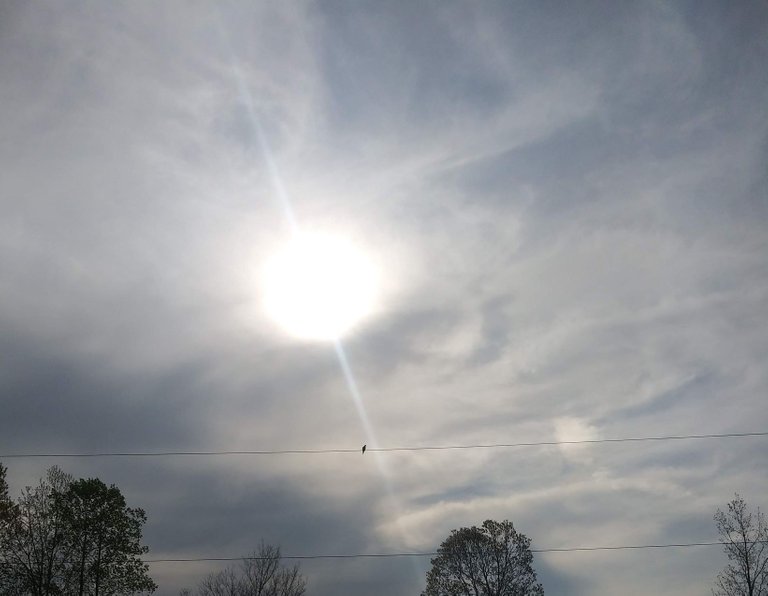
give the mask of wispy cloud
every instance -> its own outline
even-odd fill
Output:
[[[357,447],[367,440],[331,346],[297,342],[280,334],[260,310],[258,270],[289,230],[259,132],[301,226],[341,232],[366,246],[384,275],[380,309],[345,345],[369,417],[382,446],[450,445],[752,430],[765,426],[768,285],[766,183],[766,17],[763,5],[586,4],[572,7],[424,4],[325,4],[118,5],[9,5],[0,8],[0,205],[0,374],[4,413],[0,425],[2,451]],[[156,555],[241,555],[264,537],[291,553],[434,549],[452,528],[507,517],[543,547],[712,539],[711,513],[736,490],[757,501],[766,490],[760,439],[690,443],[299,457],[66,461],[69,470],[117,483],[149,516],[147,539]],[[548,555],[539,559],[546,590],[570,594],[701,593],[720,561],[717,551],[688,551],[661,558],[650,554]],[[306,564],[313,594],[391,594],[422,588],[410,562],[368,561]],[[162,596],[193,585],[211,566],[175,565],[156,569]],[[12,462],[14,488],[39,476],[48,462]],[[372,457],[386,458],[386,480]]]

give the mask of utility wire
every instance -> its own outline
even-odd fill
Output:
[[[554,553],[632,550],[678,548],[698,547],[724,545],[722,542],[693,542],[689,543],[677,543],[609,546],[552,548],[530,549],[531,553]],[[281,559],[292,560],[341,559],[379,558],[418,557],[438,556],[439,552],[396,552],[392,553],[368,553],[334,554],[288,555],[281,555]],[[262,557],[242,556],[240,557],[216,557],[182,558],[144,559],[144,563],[198,562],[217,561],[263,560],[272,559],[269,557]],[[752,541],[747,544],[768,543],[768,541]]]
[[[703,434],[593,439],[566,441],[549,441],[456,445],[387,447],[368,447],[366,452],[406,452],[485,449],[551,446],[660,441],[760,437],[768,436],[768,432],[741,432],[737,433]],[[84,452],[16,453],[0,454],[0,458],[76,458],[99,457],[142,457],[187,456],[278,455],[360,454],[360,448],[330,448],[323,449],[244,450],[199,451],[115,452]]]

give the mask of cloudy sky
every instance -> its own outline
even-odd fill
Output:
[[[453,528],[508,518],[540,548],[712,541],[717,538],[711,515],[738,491],[752,504],[767,507],[766,438],[358,454],[359,447],[439,446],[763,431],[768,423],[768,172],[768,8],[765,2],[327,2],[160,3],[1,2],[0,20],[0,453],[196,450],[354,449],[355,453],[253,456],[4,459],[14,492],[38,479],[50,465],[119,485],[131,505],[147,509],[145,536],[152,558],[228,557],[246,554],[263,539],[295,555],[432,551]],[[264,314],[264,263],[292,236],[291,212],[299,228],[342,239],[368,258],[379,275],[375,306],[340,342],[352,377],[346,377],[334,343],[296,339]],[[548,594],[705,594],[725,559],[717,547],[536,555],[536,568]],[[419,593],[429,561],[425,559],[305,560],[310,595],[385,596]],[[193,586],[217,563],[157,563],[151,567],[162,596]]]

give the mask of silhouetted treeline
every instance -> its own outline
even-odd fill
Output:
[[[98,479],[75,479],[57,467],[51,467],[36,486],[25,488],[17,500],[11,499],[6,478],[7,469],[0,463],[0,594],[19,596],[87,595],[97,596],[153,592],[157,587],[148,574],[148,566],[139,558],[149,549],[141,544],[142,527],[147,520],[143,509],[128,507],[120,490],[113,485],[108,486]]]

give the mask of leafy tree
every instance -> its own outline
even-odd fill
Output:
[[[10,524],[14,510],[14,504],[10,498],[8,486],[6,478],[7,469],[0,463],[0,594],[6,594],[11,592],[13,587],[11,575],[12,570],[8,563],[3,555],[6,551],[6,544],[9,538],[10,528]]]
[[[432,559],[432,566],[427,575],[427,587],[421,596],[540,596],[544,593],[532,566],[533,556],[530,550],[530,539],[516,531],[512,523],[506,520],[501,522],[486,520],[479,528],[475,526],[453,530],[449,536],[439,547],[437,557]]]
[[[717,596],[768,596],[768,527],[763,513],[758,509],[754,515],[748,508],[746,503],[737,493],[733,500],[728,503],[726,512],[718,509],[713,517],[725,552],[730,562],[718,576],[713,593]]]
[[[139,557],[148,551],[148,547],[141,545],[141,529],[146,520],[145,511],[127,507],[125,499],[119,489],[113,485],[108,487],[99,479],[81,479],[70,484],[66,492],[56,494],[56,503],[67,526],[66,542],[70,553],[69,575],[68,582],[79,596],[86,594],[95,596],[154,591],[157,587],[148,575],[148,567]]]
[[[7,468],[0,463],[0,519],[4,519],[4,515],[6,507],[10,500],[8,485],[6,480]]]
[[[95,596],[155,591],[156,586],[147,574],[147,566],[138,557],[148,550],[140,545],[141,529],[147,518],[142,510],[128,508],[119,490],[96,479],[74,481],[72,477],[56,467],[50,468],[37,487],[27,487],[15,504],[9,497],[5,479],[6,469],[0,465],[0,594],[18,596],[88,595]]]
[[[48,470],[45,478],[35,487],[26,487],[15,505],[7,495],[7,485],[5,481],[5,468],[3,468],[3,490],[6,494],[3,509],[4,513],[0,533],[0,568],[2,572],[1,588],[8,594],[30,594],[34,596],[44,596],[61,593],[66,573],[67,552],[65,539],[66,528],[60,513],[55,505],[54,493],[65,490],[73,478],[54,466]]]
[[[9,489],[6,478],[7,468],[0,464],[0,539],[4,536],[7,528],[7,524],[10,522],[15,506],[9,494]]]
[[[238,567],[229,567],[219,572],[209,574],[198,586],[198,596],[303,596],[306,591],[306,582],[297,565],[290,567],[282,567],[280,548],[262,543],[258,550],[250,557],[244,558]],[[190,595],[189,591],[183,590],[181,594]]]

